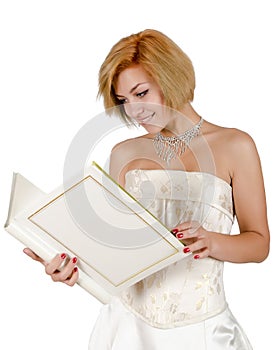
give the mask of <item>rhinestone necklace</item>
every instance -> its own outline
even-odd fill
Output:
[[[199,135],[200,129],[203,122],[203,118],[201,117],[200,121],[190,129],[186,131],[182,134],[177,136],[165,137],[161,133],[157,133],[153,139],[153,144],[157,155],[169,165],[170,161],[174,158],[179,157],[184,153],[189,146],[193,138]]]

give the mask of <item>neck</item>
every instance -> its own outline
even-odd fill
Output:
[[[171,116],[169,121],[165,128],[161,132],[164,136],[179,135],[183,133],[187,130],[191,128],[200,121],[201,117],[196,112],[193,108],[190,103],[188,103],[184,105],[184,106],[180,111],[175,113]]]

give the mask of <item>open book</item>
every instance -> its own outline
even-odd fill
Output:
[[[108,302],[113,295],[117,295],[126,288],[153,273],[187,256],[182,251],[183,245],[165,226],[119,185],[97,164],[94,163],[79,177],[67,182],[67,187],[62,186],[48,194],[44,193],[19,174],[14,174],[11,194],[9,211],[5,229],[16,238],[42,258],[48,261],[58,253],[66,252],[70,257],[78,257],[79,279],[78,284],[104,303]]]

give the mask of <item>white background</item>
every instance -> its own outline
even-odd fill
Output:
[[[78,130],[91,118],[102,111],[101,102],[96,101],[98,69],[111,46],[122,37],[147,28],[153,28],[162,31],[178,43],[191,58],[195,67],[197,79],[196,97],[193,105],[204,118],[214,123],[247,131],[255,139],[262,161],[267,194],[268,210],[272,238],[271,253],[265,263],[240,265],[225,264],[225,281],[227,298],[232,310],[247,333],[255,350],[274,348],[278,342],[279,332],[277,324],[273,318],[279,316],[278,248],[280,244],[277,223],[279,189],[278,185],[279,135],[276,124],[280,114],[279,101],[280,61],[279,38],[280,27],[278,1],[219,0],[191,1],[115,1],[29,0],[21,1],[1,1],[0,10],[0,99],[1,127],[0,131],[1,153],[1,212],[0,216],[3,226],[6,218],[13,170],[18,171],[47,193],[61,184],[64,158],[70,143]],[[70,288],[61,284],[52,283],[44,273],[42,266],[32,261],[22,253],[23,246],[1,228],[0,235],[1,258],[0,313],[1,327],[0,348],[5,350],[26,349],[86,349],[90,333],[98,314],[101,304],[78,286]]]

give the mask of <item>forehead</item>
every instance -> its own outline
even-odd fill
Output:
[[[116,82],[116,92],[117,94],[121,94],[129,91],[135,86],[140,83],[146,83],[151,82],[152,78],[151,77],[141,65],[133,65],[123,70],[119,75]]]

